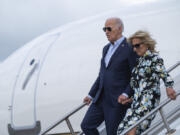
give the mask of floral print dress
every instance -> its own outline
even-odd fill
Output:
[[[163,80],[166,87],[170,87],[172,88],[174,83],[172,79],[166,71],[166,70],[163,63],[163,59],[159,57],[157,53],[153,53],[149,50],[147,50],[145,54],[141,57],[139,58],[136,66],[132,71],[132,75],[130,83],[133,90],[134,90],[133,101],[131,105],[131,108],[128,109],[126,115],[124,119],[120,124],[117,131],[117,135],[120,135],[123,131],[131,126],[153,109],[159,105],[160,99],[160,79],[162,79]],[[143,132],[150,127],[151,121],[154,119],[155,115],[149,117],[145,120],[137,127],[136,131],[136,135],[140,135]]]

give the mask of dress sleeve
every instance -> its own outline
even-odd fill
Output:
[[[172,88],[174,84],[174,81],[173,80],[166,70],[165,66],[164,65],[163,59],[158,56],[155,58],[154,64],[155,62],[155,70],[159,77],[160,78],[163,80],[166,87],[167,88]]]

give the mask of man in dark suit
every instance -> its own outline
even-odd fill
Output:
[[[136,56],[131,47],[127,42],[125,38],[122,34],[124,28],[123,23],[120,18],[110,18],[106,20],[105,26],[103,29],[110,43],[109,43],[103,48],[103,52],[99,74],[87,97],[84,98],[84,102],[86,102],[89,104],[92,102],[81,124],[81,128],[86,135],[99,135],[97,128],[104,120],[105,122],[107,135],[116,135],[118,126],[120,122],[123,118],[129,105],[124,105],[117,103],[123,101],[133,94],[133,90],[130,87],[130,81],[131,71],[135,64]]]

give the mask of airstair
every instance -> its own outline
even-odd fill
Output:
[[[178,75],[178,76],[174,78],[175,82],[175,87],[177,98],[175,101],[172,101],[172,100],[168,98],[164,99],[161,99],[162,101],[159,106],[158,106],[153,110],[147,114],[147,115],[140,119],[137,123],[130,127],[121,134],[122,135],[124,135],[129,131],[140,124],[146,119],[152,115],[157,112],[159,112],[156,116],[155,120],[153,120],[153,121],[150,128],[143,133],[142,135],[180,135],[180,90],[180,75]],[[70,112],[68,113],[62,118],[53,124],[48,128],[41,132],[41,135],[83,135],[83,133],[79,131],[77,132],[75,132],[69,119],[69,118],[84,107],[86,106],[86,103],[84,103],[82,104]],[[61,133],[53,134],[47,133],[49,132],[64,121],[66,122],[68,129],[69,127],[70,132],[66,133]],[[100,135],[106,135],[106,132],[105,125],[103,122],[98,129]],[[170,72],[180,65],[180,61],[178,62],[167,70],[169,72]],[[166,95],[163,96],[166,97]]]

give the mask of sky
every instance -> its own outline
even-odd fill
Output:
[[[148,4],[146,3],[161,1],[159,2],[171,1],[169,0],[37,0],[0,0],[0,48],[1,46],[0,53],[0,61],[2,61],[10,55],[14,51],[33,39],[42,34],[62,25],[74,21],[79,20],[86,17],[91,16],[112,10],[115,8],[122,8],[130,6],[130,10],[133,6],[133,4]],[[175,1],[177,0],[170,0]]]

